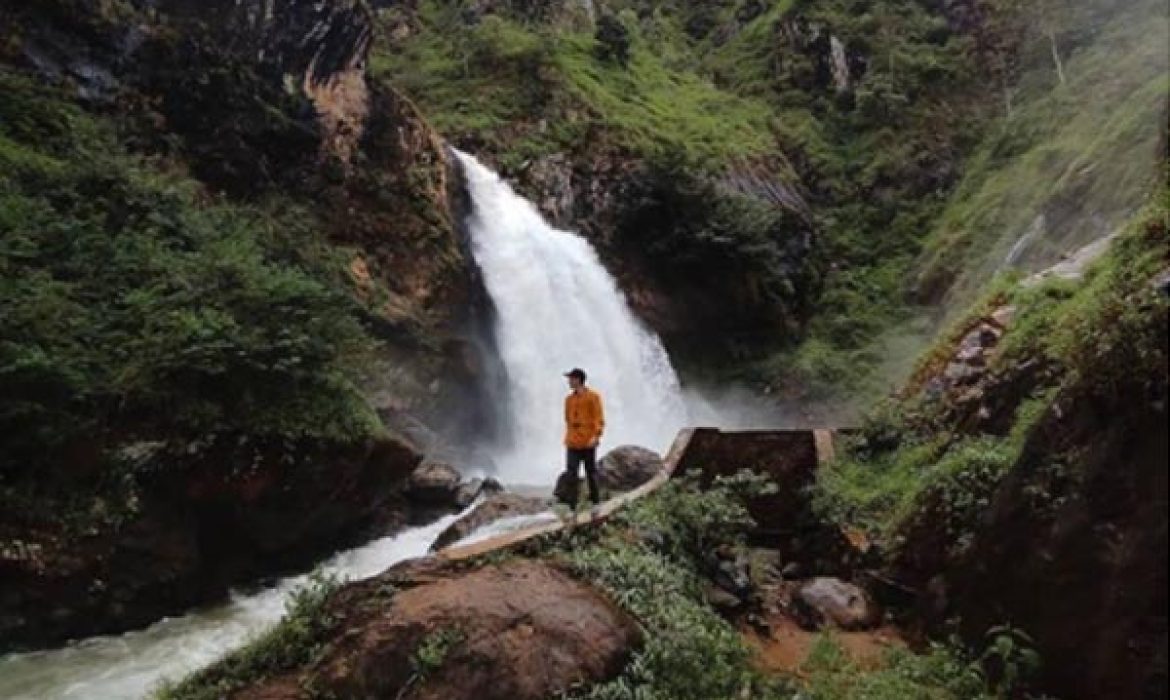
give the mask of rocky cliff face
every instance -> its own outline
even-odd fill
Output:
[[[303,444],[297,463],[287,464],[277,446],[208,445],[197,455],[164,455],[176,467],[143,482],[134,497],[136,514],[114,527],[71,532],[52,522],[26,523],[0,520],[0,573],[0,649],[39,648],[77,638],[135,628],[225,595],[230,586],[276,572],[303,568],[342,545],[402,526],[409,517],[409,505],[403,497],[407,479],[423,457],[402,441],[386,439],[355,447]],[[140,451],[158,450],[160,445],[141,445]]]
[[[211,190],[251,199],[279,189],[314,198],[337,243],[356,244],[364,255],[353,275],[361,293],[372,279],[389,288],[393,297],[373,310],[395,326],[414,313],[420,321],[444,321],[466,290],[465,266],[447,204],[446,158],[439,139],[409,101],[384,83],[372,83],[365,71],[374,24],[365,4],[354,2],[237,2],[197,3],[174,0],[144,3],[61,2],[5,10],[13,25],[6,58],[51,80],[70,84],[79,98],[123,115],[133,141],[146,151],[182,159]]]
[[[1040,655],[1039,687],[1062,698],[1148,698],[1164,696],[1167,688],[1166,564],[1167,354],[1166,222],[1164,206],[1156,207],[1130,227],[1078,293],[1082,306],[1071,305],[1055,316],[1076,331],[1052,343],[1037,329],[1037,299],[1020,308],[1002,305],[964,325],[924,369],[918,385],[931,397],[926,416],[955,435],[995,436],[1002,443],[1019,440],[1019,448],[1000,469],[981,474],[978,466],[919,499],[898,533],[901,542],[892,561],[893,576],[921,591],[920,610],[932,631],[943,631],[953,622],[972,645],[980,644],[988,629],[1005,623],[1026,633]],[[1058,266],[1048,278],[1081,279],[1083,272],[1070,263]],[[1027,284],[1044,284],[1038,275]]]
[[[476,412],[475,388],[482,362],[476,343],[482,298],[448,203],[455,189],[442,142],[410,102],[387,84],[371,79],[365,67],[374,25],[365,3],[345,1],[235,2],[54,0],[43,3],[0,2],[0,70],[29,77],[117,127],[119,141],[160,170],[192,173],[203,201],[263,209],[268,201],[296,201],[324,236],[314,243],[339,262],[334,286],[354,299],[367,333],[384,342],[372,355],[363,391],[393,430],[434,417],[433,428],[450,421],[469,434],[488,418]],[[201,435],[160,434],[149,416],[102,416],[103,433],[83,436],[37,487],[88,493],[110,464],[144,464],[125,472],[126,486],[109,508],[129,515],[77,536],[47,513],[28,520],[34,505],[0,518],[5,550],[0,640],[3,646],[39,645],[136,626],[222,593],[230,585],[285,567],[302,566],[356,537],[392,530],[410,516],[400,486],[429,444],[416,446],[378,430],[357,442],[299,439],[295,428],[281,438],[224,430]],[[5,454],[0,480],[18,479]]]
[[[1167,433],[1164,395],[1156,398],[1129,396],[1116,403],[1089,396],[1064,397],[1035,429],[1022,458],[997,491],[970,549],[945,575],[946,586],[935,590],[945,597],[948,609],[961,615],[963,630],[972,640],[1006,619],[1030,634],[1043,658],[1043,686],[1063,698],[1151,698],[1164,696],[1168,688],[1167,669]],[[1055,456],[1077,475],[1074,481],[1053,464]]]
[[[664,84],[690,75],[638,75],[636,61],[622,67],[617,59],[597,59],[607,41],[630,43],[630,30],[613,17],[624,5],[560,2],[476,2],[456,6],[440,3],[392,3],[377,16],[384,29],[374,49],[382,72],[415,97],[454,144],[491,164],[558,227],[578,231],[591,240],[625,292],[635,312],[662,335],[671,354],[682,361],[718,358],[792,337],[805,318],[821,277],[817,231],[804,191],[790,164],[757,123],[728,127],[745,131],[742,144],[733,136],[711,134],[704,146],[693,148],[658,120],[686,130],[690,119],[720,119],[695,105],[646,105],[640,90],[669,90]],[[609,106],[619,102],[633,126],[608,117],[581,92],[600,87]],[[446,75],[421,47],[467,66],[459,75]],[[576,75],[570,61],[603,61],[603,75]],[[738,108],[738,97],[718,95],[708,84],[711,104],[725,97]],[[464,92],[480,102],[473,106],[452,95]],[[705,154],[704,149],[727,150],[737,156]],[[580,39],[593,36],[599,42],[595,47]],[[599,80],[592,88],[574,81]],[[700,165],[695,150],[709,157]],[[606,26],[616,34],[607,40]],[[639,7],[637,17],[650,17]]]

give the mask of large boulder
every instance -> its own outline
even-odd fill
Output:
[[[625,445],[612,450],[602,458],[600,464],[603,486],[618,491],[626,491],[637,487],[654,477],[665,467],[662,457],[655,452],[639,446]]]
[[[857,586],[835,578],[819,577],[806,582],[798,589],[794,601],[807,614],[802,617],[814,620],[821,624],[831,624],[843,630],[858,630],[872,627],[880,621],[881,613],[878,607],[864,590]]]
[[[439,550],[460,540],[489,524],[505,518],[536,514],[549,509],[552,505],[550,499],[518,495],[510,493],[496,493],[488,497],[477,507],[442,532],[432,546],[432,550]]]
[[[597,590],[542,561],[515,560],[471,571],[424,562],[401,565],[376,578],[342,589],[331,603],[330,618],[342,621],[323,644],[324,654],[309,667],[259,683],[232,696],[238,700],[309,698],[308,687],[317,696],[349,698],[408,698],[412,700],[535,700],[558,696],[577,685],[601,682],[619,674],[640,638],[636,623]],[[419,658],[425,658],[427,672],[419,673]]]
[[[455,494],[455,504],[457,508],[462,509],[469,507],[478,496],[497,494],[504,490],[502,485],[495,478],[489,477],[485,479],[476,478],[461,484]]]
[[[462,480],[461,474],[451,465],[439,462],[426,461],[413,471],[408,482],[405,496],[413,502],[428,505],[443,506],[454,505]]]
[[[576,506],[580,494],[583,489],[582,484],[583,479],[579,475],[575,477],[569,471],[562,471],[559,475],[553,489],[553,496],[556,502],[572,507]]]
[[[756,591],[752,581],[750,565],[746,553],[729,546],[722,546],[704,555],[704,566],[710,579],[709,583],[705,588],[705,596],[709,603],[720,610],[729,612],[740,608],[751,600]]]

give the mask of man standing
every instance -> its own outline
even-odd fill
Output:
[[[565,418],[566,426],[565,443],[567,450],[567,472],[570,476],[572,507],[576,510],[579,469],[583,462],[595,516],[600,500],[596,471],[596,452],[604,427],[604,414],[600,395],[585,386],[586,374],[582,369],[575,368],[566,374],[571,391],[565,401]]]

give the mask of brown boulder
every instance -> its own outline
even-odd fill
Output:
[[[555,697],[577,684],[602,682],[620,672],[640,638],[635,622],[594,589],[542,561],[516,560],[468,572],[427,566],[394,569],[372,581],[347,588],[336,597],[334,614],[346,621],[327,645],[328,651],[305,672],[270,680],[234,695],[237,700],[304,697],[306,686],[327,697],[364,698],[409,698],[413,700],[533,700]],[[378,597],[392,583],[399,590],[388,600]]]
[[[553,496],[556,502],[567,506],[574,507],[577,503],[582,487],[581,483],[582,479],[579,475],[575,477],[569,471],[562,471],[559,475],[553,489]]]
[[[482,495],[497,494],[503,492],[503,487],[495,478],[489,477],[485,479],[473,479],[460,485],[455,494],[455,504],[457,508],[462,509],[469,507],[475,499]]]
[[[855,630],[866,629],[875,625],[880,621],[881,615],[880,610],[864,590],[852,584],[831,577],[820,577],[811,580],[802,585],[797,592],[794,602],[806,609],[808,617],[822,624],[830,623],[841,630]]]
[[[443,462],[426,461],[413,471],[408,481],[405,495],[410,501],[431,505],[453,506],[462,480],[461,474],[452,466]]]
[[[441,533],[432,546],[432,551],[436,551],[452,544],[464,538],[490,523],[506,518],[536,514],[549,509],[552,504],[548,499],[505,493],[496,493],[487,498],[473,510]]]
[[[603,484],[608,488],[620,491],[627,491],[635,488],[648,481],[658,474],[664,467],[663,459],[656,453],[640,446],[626,445],[612,450],[601,459],[600,468]]]

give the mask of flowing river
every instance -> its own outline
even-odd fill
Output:
[[[263,632],[279,620],[293,591],[307,583],[308,573],[279,580],[276,584],[250,593],[234,593],[229,602],[189,612],[181,617],[164,619],[143,630],[112,636],[95,637],[55,650],[10,655],[0,659],[0,697],[4,700],[140,700],[165,679],[176,679],[211,662]],[[460,516],[454,514],[425,527],[414,528],[335,555],[319,565],[321,572],[356,581],[376,574],[397,562],[425,555],[438,534]]]

